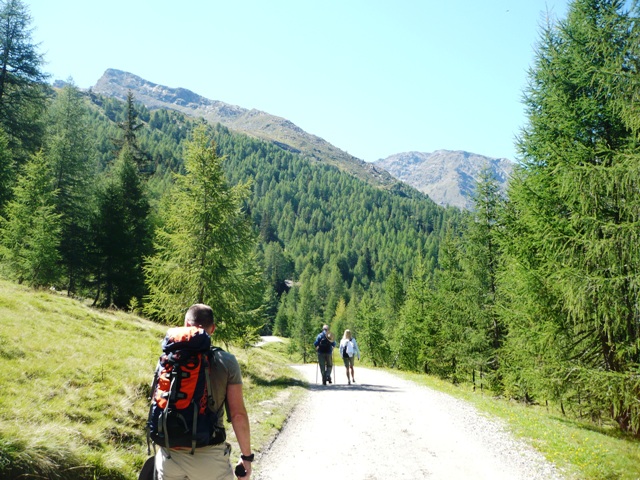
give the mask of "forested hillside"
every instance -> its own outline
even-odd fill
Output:
[[[131,73],[109,68],[91,89],[98,94],[125,101],[130,91],[140,103],[153,110],[164,109],[177,111],[189,117],[202,118],[213,125],[220,123],[233,131],[247,134],[251,137],[263,140],[291,152],[300,153],[303,157],[335,166],[375,186],[386,188],[393,186],[396,182],[392,176],[383,169],[378,168],[339,149],[324,139],[305,131],[287,119],[254,109],[251,110],[217,100],[208,99],[184,88],[173,88],[153,83]]]
[[[22,42],[9,41],[15,30],[0,29],[5,56],[0,56],[0,208],[0,268],[4,277],[35,287],[55,288],[71,295],[92,299],[95,305],[132,310],[162,322],[179,322],[187,305],[202,301],[214,306],[223,341],[249,341],[259,332],[274,332],[291,337],[292,354],[305,360],[313,357],[312,340],[324,322],[338,334],[348,327],[355,333],[367,362],[433,374],[452,381],[477,381],[495,393],[526,402],[545,403],[574,416],[640,435],[640,342],[638,220],[640,216],[640,182],[637,109],[640,12],[614,0],[574,0],[566,20],[544,27],[524,97],[529,121],[517,143],[522,159],[505,196],[487,170],[476,187],[473,214],[439,207],[417,191],[400,185],[384,192],[326,164],[173,111],[145,109],[130,92],[125,103],[68,85],[56,92],[45,82],[36,46],[28,42],[28,10],[20,0],[0,1],[2,19],[16,23]]]
[[[330,304],[319,303],[318,322],[330,322],[339,298],[349,299],[349,289],[360,293],[382,283],[395,270],[403,277],[411,275],[417,251],[428,259],[430,271],[436,266],[439,242],[447,225],[452,229],[460,223],[461,213],[455,209],[443,209],[415,190],[400,184],[391,191],[375,188],[333,167],[309,161],[266,142],[232,132],[219,124],[206,130],[223,160],[222,167],[229,182],[233,185],[250,182],[252,192],[245,205],[258,237],[257,247],[267,281],[279,298],[282,293],[288,291],[286,281],[298,283],[306,270],[311,283],[320,282],[313,297],[319,297],[329,288],[339,291]],[[150,197],[159,202],[163,194],[172,184],[172,172],[183,171],[182,148],[190,133],[199,123],[176,112],[164,110],[150,111],[138,104],[135,108],[142,127],[136,132],[140,149],[149,160],[144,168],[154,173],[149,176]],[[116,152],[112,140],[122,135],[118,126],[127,118],[127,103],[91,94],[91,131],[97,132],[98,155],[101,168],[112,163]]]

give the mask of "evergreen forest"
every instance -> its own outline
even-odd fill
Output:
[[[488,171],[478,184],[473,212],[438,206],[424,195],[400,183],[389,189],[377,188],[333,167],[225,128],[169,110],[149,110],[129,94],[126,103],[77,88],[71,79],[53,88],[43,70],[45,60],[31,38],[31,17],[23,0],[0,0],[0,275],[15,282],[84,299],[99,307],[133,311],[162,323],[179,324],[188,306],[199,301],[213,306],[219,325],[220,342],[250,344],[262,333],[290,337],[291,354],[304,361],[314,360],[313,339],[325,323],[338,335],[348,327],[356,335],[364,358],[373,365],[422,372],[457,382],[472,382],[498,395],[530,403],[554,403],[565,415],[617,425],[621,431],[640,436],[640,251],[637,246],[640,229],[640,8],[620,0],[572,0],[566,18],[543,24],[523,97],[528,119],[516,140],[520,159],[505,196]]]

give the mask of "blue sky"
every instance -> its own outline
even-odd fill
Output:
[[[554,18],[565,18],[568,0],[328,0],[321,2],[302,0],[126,0],[93,1],[79,0],[25,0],[32,14],[33,37],[47,61],[44,69],[55,79],[72,79],[80,88],[92,87],[108,67],[127,71],[157,84],[188,89],[208,98],[280,116],[363,160],[372,161],[397,153],[410,151],[431,152],[439,149],[462,150],[493,157],[516,158],[514,139],[526,122],[522,94],[546,12]]]

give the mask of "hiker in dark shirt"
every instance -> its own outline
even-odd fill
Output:
[[[333,348],[337,346],[332,333],[328,331],[328,325],[323,325],[322,331],[316,338],[314,345],[317,351],[319,367],[321,372],[323,385],[326,385],[327,382],[332,383],[331,374],[333,366],[332,356]]]

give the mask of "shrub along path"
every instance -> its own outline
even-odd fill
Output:
[[[556,468],[529,446],[511,436],[499,420],[489,419],[467,403],[435,390],[420,386],[383,371],[356,367],[356,384],[348,385],[343,365],[336,365],[334,385],[316,384],[316,363],[294,367],[302,372],[309,384],[309,393],[296,409],[271,447],[256,461],[253,478],[260,480],[281,480],[285,478],[348,478],[358,480],[386,480],[394,478],[406,478],[500,480],[535,479],[546,480],[563,478]]]

